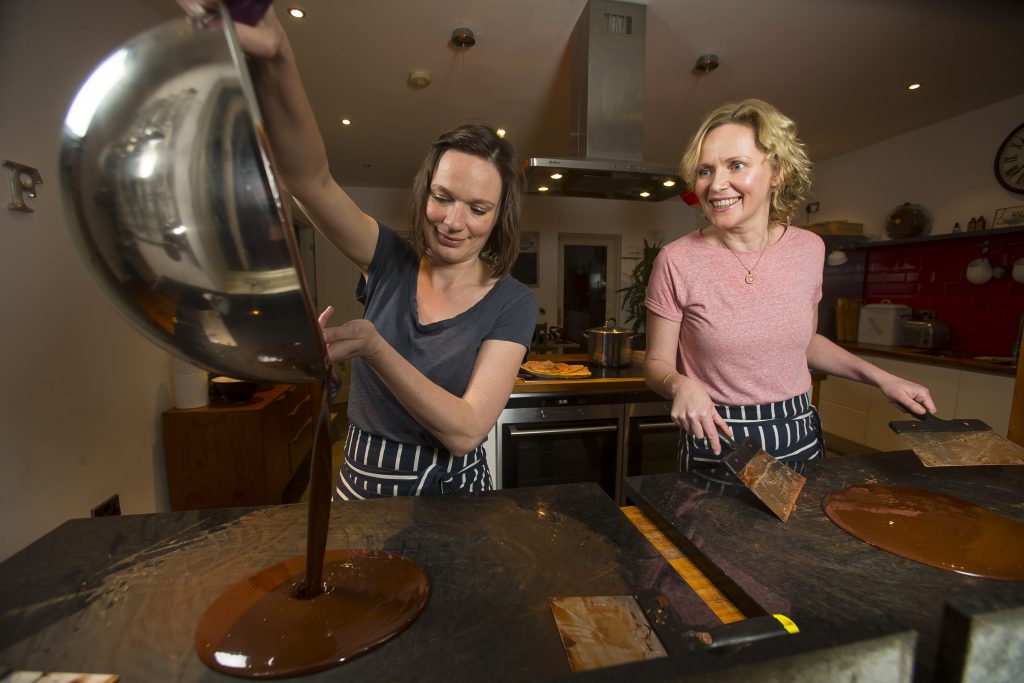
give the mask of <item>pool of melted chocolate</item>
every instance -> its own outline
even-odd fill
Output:
[[[274,678],[303,675],[320,671],[354,658],[387,641],[408,627],[425,607],[430,591],[428,577],[416,563],[401,555],[383,550],[357,549],[325,551],[330,511],[331,460],[327,424],[327,394],[314,440],[312,456],[306,556],[292,558],[269,567],[237,583],[220,595],[203,614],[196,630],[195,647],[201,661],[217,671],[245,678]]]
[[[964,500],[925,489],[877,484],[862,484],[831,492],[821,503],[825,514],[838,526],[851,535],[881,549],[927,565],[976,577],[1017,581],[1024,581],[1024,524]]]

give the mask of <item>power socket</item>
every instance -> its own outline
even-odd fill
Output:
[[[91,517],[117,516],[122,515],[118,493],[114,495],[102,502],[91,510]]]

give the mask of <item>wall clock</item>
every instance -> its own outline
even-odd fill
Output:
[[[1007,190],[1017,193],[1024,193],[1024,122],[1010,133],[998,148],[994,162],[994,169],[997,180]]]

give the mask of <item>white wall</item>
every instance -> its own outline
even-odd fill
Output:
[[[65,227],[58,172],[59,135],[65,110],[87,73],[113,48],[160,20],[144,3],[103,0],[87,2],[40,0],[28,3],[2,2],[0,11],[0,158],[37,168],[43,179],[37,198],[27,200],[35,213],[18,213],[5,209],[9,199],[6,171],[0,185],[0,275],[2,279],[0,355],[4,360],[0,413],[0,557],[5,558],[69,518],[88,516],[91,508],[117,492],[124,514],[152,512],[169,508],[158,422],[162,411],[170,406],[168,357],[131,328],[114,309],[84,270]]]
[[[971,217],[983,215],[990,226],[996,209],[1024,204],[1024,195],[1009,192],[997,183],[993,170],[994,154],[1004,138],[1024,120],[1024,94],[1010,99],[817,164],[814,192],[822,208],[811,220],[847,220],[864,223],[866,233],[887,240],[884,230],[885,220],[891,210],[905,202],[921,204],[933,215],[932,234],[949,234],[957,221],[965,231]]]

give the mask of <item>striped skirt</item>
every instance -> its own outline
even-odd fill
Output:
[[[493,486],[483,445],[461,457],[456,457],[444,449],[393,442],[350,425],[345,444],[345,458],[338,475],[333,497],[334,501],[413,495],[473,494],[492,490]]]
[[[751,436],[766,451],[798,472],[804,472],[809,462],[822,457],[825,451],[820,420],[815,407],[811,405],[805,393],[784,401],[761,405],[739,406],[716,406],[716,410],[731,426],[736,443]],[[681,432],[679,445],[678,460],[680,471],[689,472],[705,482],[707,489],[721,491],[730,486],[744,486],[721,462],[721,456],[713,455],[707,438],[696,438],[685,432]]]

